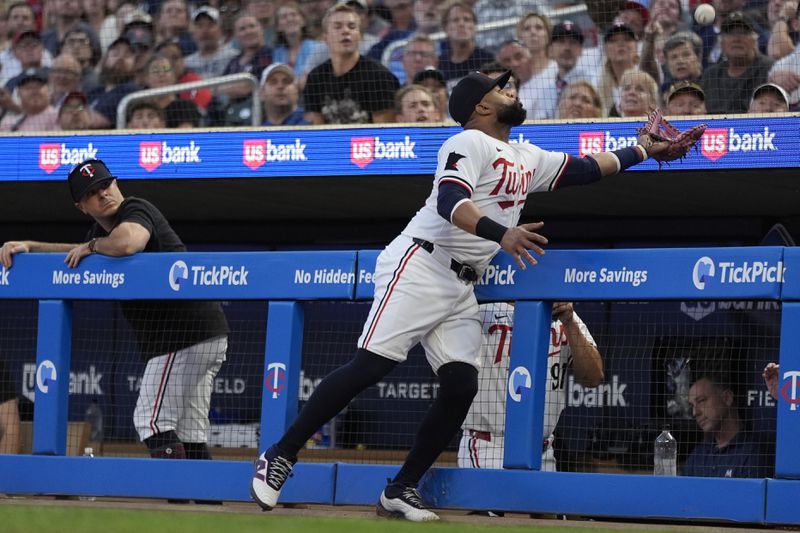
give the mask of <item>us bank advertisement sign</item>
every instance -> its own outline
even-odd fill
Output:
[[[386,175],[431,175],[436,168],[438,149],[446,139],[462,130],[456,127],[387,127],[378,128],[307,129],[215,132],[198,130],[177,133],[61,136],[57,137],[0,137],[0,153],[6,170],[0,178],[5,181],[64,180],[71,168],[89,158],[102,158],[120,179],[184,179]],[[712,119],[696,148],[683,159],[663,168],[664,172],[705,169],[792,168],[800,166],[800,137],[796,134],[800,121],[797,117],[751,118]],[[562,151],[578,157],[617,149],[636,144],[636,132],[642,121],[620,121],[574,124],[526,124],[512,130],[510,143],[532,143],[546,150]],[[648,161],[630,170],[653,170],[659,167],[655,161]],[[698,121],[681,120],[674,123],[680,130],[696,125]]]

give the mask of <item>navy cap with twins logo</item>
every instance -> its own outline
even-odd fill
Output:
[[[91,189],[99,184],[116,179],[111,173],[103,161],[96,159],[84,161],[72,169],[68,176],[68,180],[73,200],[77,202]]]

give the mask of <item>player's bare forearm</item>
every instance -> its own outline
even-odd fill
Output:
[[[476,226],[478,222],[484,215],[474,202],[468,200],[463,202],[452,212],[452,223],[459,228],[471,234],[476,235]]]
[[[150,232],[145,228],[139,224],[131,222],[124,222],[116,227],[107,237],[97,239],[94,246],[94,251],[103,255],[115,257],[122,257],[132,255],[141,251],[145,248],[150,237]]]
[[[49,243],[34,241],[9,241],[0,246],[0,265],[6,268],[11,268],[13,261],[12,257],[17,254],[30,252],[47,253],[67,252],[77,244],[55,243]]]
[[[565,329],[572,356],[572,368],[576,381],[583,386],[588,387],[597,387],[604,379],[604,367],[602,358],[596,347],[588,342],[581,332],[576,323],[573,327],[567,326]]]
[[[564,302],[558,301],[553,303],[552,314],[554,319],[560,321],[564,327],[565,333],[571,352],[573,373],[577,381],[582,385],[588,387],[595,387],[603,381],[604,373],[602,357],[596,347],[585,337],[575,316],[572,302]]]

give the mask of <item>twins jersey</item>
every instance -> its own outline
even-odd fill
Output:
[[[454,183],[465,188],[470,198],[486,216],[507,227],[516,226],[529,193],[555,189],[568,161],[568,156],[560,152],[549,152],[529,143],[509,144],[494,138],[478,130],[471,129],[460,132],[446,141],[439,151],[433,189],[424,206],[416,214],[402,233],[408,237],[427,240],[443,248],[456,260],[470,265],[481,274],[499,249],[499,244],[480,238],[460,229],[443,218],[437,211],[438,186],[443,183]]]
[[[505,303],[480,304],[480,310],[483,332],[483,342],[481,348],[481,366],[479,374],[479,389],[463,425],[465,429],[490,432],[494,435],[503,435],[504,431],[509,360],[514,306]],[[546,438],[553,433],[561,413],[566,405],[566,382],[567,370],[571,363],[571,354],[563,324],[559,321],[552,321],[548,354],[548,383],[545,396],[544,421],[543,436]],[[586,326],[575,312],[574,319],[590,345],[597,346]]]

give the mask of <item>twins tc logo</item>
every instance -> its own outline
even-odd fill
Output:
[[[511,399],[515,402],[519,402],[530,393],[532,380],[529,371],[524,366],[518,366],[510,373],[508,383],[508,392]]]
[[[169,273],[168,280],[170,287],[173,291],[179,291],[182,283],[188,280],[189,276],[189,270],[187,264],[181,260],[177,260],[171,267]]]
[[[786,402],[790,404],[790,410],[795,411],[797,410],[798,403],[800,403],[800,398],[798,398],[798,378],[800,378],[800,371],[788,371],[783,374],[784,379],[788,380],[781,389],[780,394]]]
[[[80,172],[84,177],[90,178],[94,176],[95,172],[95,170],[91,163],[89,163],[81,167]]]
[[[693,269],[692,280],[695,287],[699,290],[705,290],[706,284],[712,280],[715,274],[715,265],[712,259],[706,256],[704,256],[697,260]]]
[[[267,376],[265,382],[266,387],[272,394],[272,398],[275,400],[285,387],[286,383],[286,364],[278,362],[274,362],[267,365]]]

